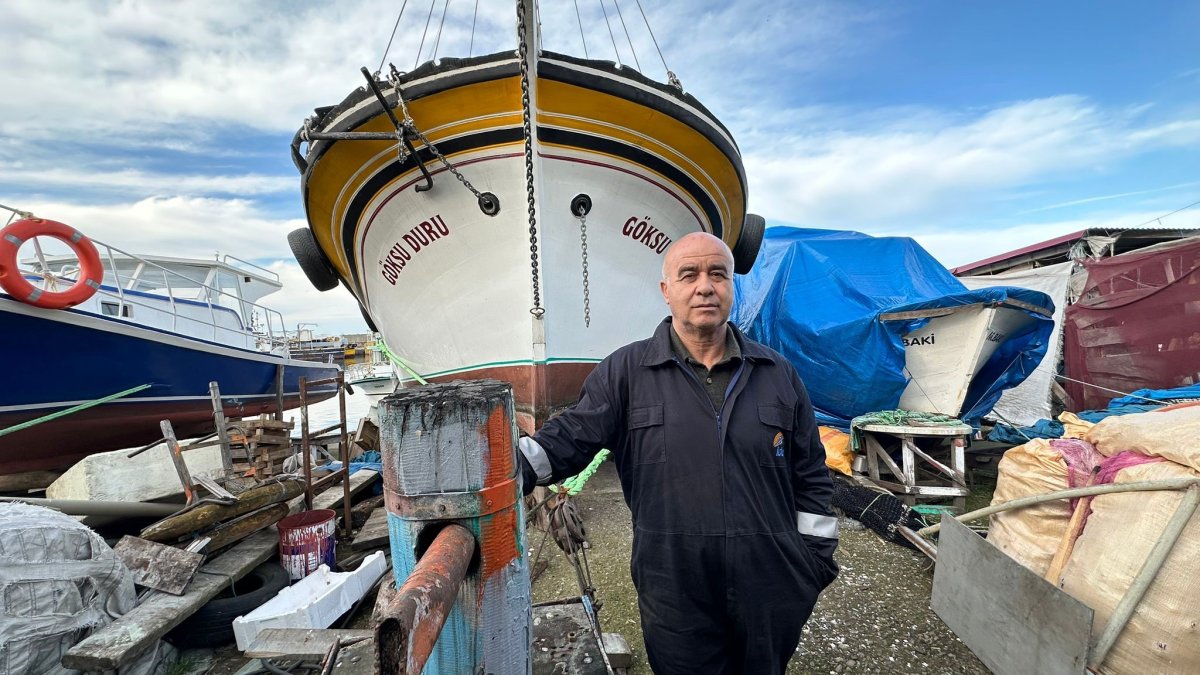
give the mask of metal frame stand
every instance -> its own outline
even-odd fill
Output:
[[[935,426],[909,426],[878,424],[866,424],[852,429],[866,453],[868,476],[874,484],[897,493],[902,501],[911,506],[919,499],[953,498],[954,508],[960,513],[964,510],[969,492],[966,481],[965,458],[966,440],[974,430],[964,424],[951,424]],[[913,439],[919,437],[936,437],[950,442],[947,461],[940,461],[918,447]],[[901,465],[896,463],[875,436],[877,434],[898,437],[901,442]],[[943,477],[940,481],[919,480],[917,475],[918,461],[923,462]],[[892,474],[893,480],[886,480],[881,477],[880,462]]]
[[[343,488],[343,535],[348,538],[351,534],[351,507],[349,479],[349,456],[348,427],[346,415],[344,372],[339,370],[336,377],[310,381],[301,376],[299,383],[301,422],[301,452],[303,456],[303,469],[305,481],[305,508],[310,511],[313,507],[313,497],[316,492],[325,487],[341,481]],[[310,434],[308,415],[308,387],[323,385],[336,382],[339,401],[339,422],[335,424]],[[312,462],[309,450],[309,441],[312,436],[319,436],[336,429],[340,429],[340,452],[341,468],[320,479],[314,483],[312,477]]]

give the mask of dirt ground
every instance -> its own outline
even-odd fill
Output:
[[[922,555],[883,541],[854,521],[843,518],[840,546],[836,555],[842,574],[822,595],[806,627],[799,647],[788,671],[796,673],[952,673],[985,674],[989,672],[932,611],[929,604],[933,577],[931,563]],[[636,654],[631,674],[648,675],[636,598],[629,573],[632,527],[612,462],[605,462],[576,499],[587,526],[592,547],[588,556],[592,579],[603,605],[600,615],[603,631],[622,633]],[[545,545],[540,558],[550,560],[549,569],[533,584],[534,601],[579,595],[573,568],[554,543],[532,527],[528,530],[530,555],[538,558],[538,548]]]

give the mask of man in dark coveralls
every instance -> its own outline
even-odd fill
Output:
[[[547,422],[535,436],[519,439],[525,490],[577,474],[601,448],[611,449],[634,525],[631,571],[638,595],[646,648],[651,668],[658,674],[783,673],[820,592],[836,578],[837,522],[830,509],[832,486],[808,395],[792,365],[780,354],[749,339],[727,321],[733,299],[733,254],[719,238],[705,233],[691,233],[667,249],[660,288],[671,312],[651,338],[622,347],[601,362],[586,381],[578,404]]]

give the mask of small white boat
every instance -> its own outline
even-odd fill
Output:
[[[926,325],[901,337],[905,350],[905,370],[910,380],[899,401],[900,409],[937,413],[956,417],[963,412],[962,408],[972,381],[1001,345],[1012,335],[1032,325],[1036,320],[1029,312],[1045,313],[1044,309],[1025,306],[1012,300],[1002,305],[990,306],[979,303],[950,308],[943,308],[910,312],[911,318],[930,318]],[[880,319],[889,320],[893,317],[884,313]]]

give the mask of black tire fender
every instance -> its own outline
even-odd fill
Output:
[[[222,594],[208,602],[168,634],[167,638],[178,647],[217,647],[232,643],[234,639],[232,621],[238,617],[246,614],[271,600],[280,590],[289,585],[290,578],[288,572],[277,563],[269,562],[258,566],[232,585],[237,595]]]
[[[738,274],[746,274],[751,270],[757,258],[762,242],[766,226],[766,221],[761,215],[746,213],[739,237],[732,250],[735,264],[734,272]]]
[[[289,245],[298,264],[312,285],[319,291],[329,291],[338,285],[339,279],[336,272],[325,255],[316,242],[310,229],[304,228],[291,231],[287,236]]]

